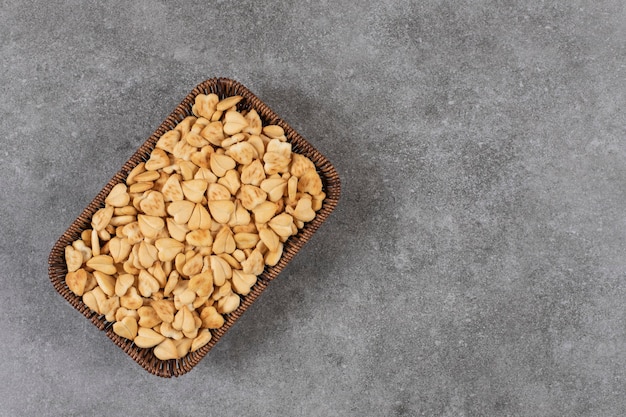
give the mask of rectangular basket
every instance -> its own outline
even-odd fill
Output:
[[[212,78],[201,83],[194,88],[103,188],[56,242],[49,256],[49,277],[56,291],[99,329],[105,332],[112,341],[148,372],[161,377],[180,376],[190,371],[210,350],[233,325],[245,311],[280,273],[327,218],[337,205],[340,193],[340,181],[336,171],[329,161],[264,103],[244,86],[236,81],[225,78]],[[132,341],[121,337],[113,332],[111,322],[107,322],[104,317],[90,310],[83,302],[81,298],[70,291],[65,282],[67,268],[64,257],[64,248],[80,237],[82,231],[89,228],[93,214],[104,205],[104,200],[113,186],[125,180],[132,169],[142,161],[146,161],[161,135],[175,127],[178,123],[191,114],[191,108],[197,95],[215,93],[221,98],[239,94],[243,99],[237,106],[239,110],[255,109],[260,116],[264,124],[277,124],[283,128],[288,141],[292,144],[293,151],[306,156],[312,160],[321,178],[326,198],[321,209],[313,220],[306,224],[304,228],[285,242],[283,254],[278,264],[272,267],[266,267],[249,294],[241,297],[241,303],[238,309],[226,315],[225,324],[217,330],[211,330],[212,338],[208,344],[180,359],[163,361],[155,357],[152,350],[137,347]]]

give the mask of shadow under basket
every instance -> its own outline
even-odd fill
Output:
[[[201,83],[192,90],[113,177],[56,242],[49,256],[49,277],[56,291],[99,329],[105,332],[108,337],[142,367],[150,373],[162,377],[180,376],[190,371],[211,349],[267,287],[280,273],[327,218],[337,205],[340,193],[340,180],[335,169],[327,159],[247,88],[234,80],[223,78],[212,78]],[[197,95],[216,93],[220,99],[238,94],[244,98],[237,106],[238,110],[255,109],[260,116],[263,124],[277,124],[283,128],[288,141],[292,144],[292,150],[311,159],[321,177],[326,198],[316,217],[295,235],[289,238],[285,243],[282,257],[276,265],[265,269],[248,295],[242,296],[239,308],[225,316],[225,324],[217,330],[211,330],[212,338],[208,344],[180,359],[172,360],[160,360],[153,354],[153,349],[139,348],[131,341],[121,337],[113,332],[112,323],[105,320],[104,316],[93,312],[83,303],[82,298],[71,292],[65,282],[67,271],[64,252],[66,246],[79,239],[83,230],[91,228],[91,219],[94,213],[104,205],[104,201],[110,190],[117,184],[125,181],[130,171],[141,162],[147,161],[159,138],[166,132],[172,129],[186,117],[192,114],[191,109]]]

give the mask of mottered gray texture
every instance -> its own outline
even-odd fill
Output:
[[[0,178],[0,262],[0,349],[4,355],[0,371],[0,416],[222,415],[227,416],[614,416],[626,414],[625,216],[626,196],[626,9],[622,1],[480,1],[296,2],[77,2],[0,0]],[[133,152],[197,83],[215,76],[232,77],[247,86],[333,162],[343,182],[340,206],[287,268],[195,369],[181,378],[166,380],[148,374],[56,294],[47,277],[47,257],[54,242]]]

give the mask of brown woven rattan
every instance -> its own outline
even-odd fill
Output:
[[[264,103],[244,86],[234,80],[223,78],[212,78],[201,83],[195,87],[113,177],[56,242],[49,256],[49,277],[56,291],[98,328],[106,333],[111,340],[147,371],[155,375],[163,377],[180,376],[190,371],[210,350],[233,325],[244,312],[279,274],[327,218],[337,205],[340,193],[340,181],[336,171],[329,161]],[[265,268],[249,295],[243,296],[239,308],[226,316],[225,325],[219,329],[212,331],[212,340],[202,348],[180,359],[163,361],[155,357],[152,349],[139,348],[133,342],[119,336],[112,331],[112,323],[106,321],[104,317],[92,311],[66,286],[65,279],[67,269],[64,257],[64,248],[80,237],[82,231],[91,228],[90,224],[93,214],[104,205],[104,200],[113,186],[124,181],[131,170],[142,161],[146,161],[161,135],[173,128],[187,116],[191,115],[191,109],[196,95],[214,93],[221,98],[234,95],[240,95],[244,98],[237,106],[239,110],[255,108],[264,124],[278,124],[283,128],[293,150],[310,158],[320,174],[327,197],[321,209],[313,220],[285,243],[283,255],[276,266]]]

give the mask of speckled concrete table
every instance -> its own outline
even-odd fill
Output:
[[[0,321],[0,416],[220,415],[225,416],[617,416],[626,414],[625,226],[626,185],[626,10],[621,0],[558,2],[447,1],[329,2],[111,2],[5,1],[0,4],[0,63],[2,94],[0,105],[0,220],[1,224]],[[336,211],[277,280],[192,372],[174,380],[150,376],[54,292],[47,275],[47,257],[54,242],[131,154],[196,83],[215,76],[231,77],[245,84],[333,162],[342,178],[342,199]]]

